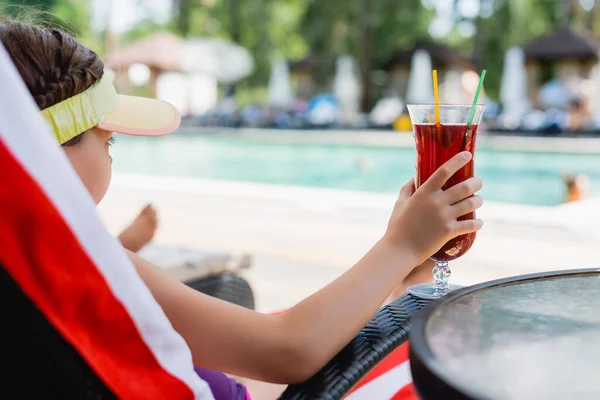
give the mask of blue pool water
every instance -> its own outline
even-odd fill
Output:
[[[413,174],[415,162],[414,150],[410,148],[376,147],[287,143],[276,143],[224,136],[190,135],[172,135],[159,138],[134,138],[120,135],[111,151],[116,171],[138,173],[292,185],[321,187],[374,192],[396,193]],[[489,201],[544,205],[560,204],[566,193],[561,175],[565,173],[584,173],[592,179],[592,193],[600,195],[600,155],[584,154],[557,154],[497,151],[478,147],[476,158],[476,173],[485,180],[482,195]]]

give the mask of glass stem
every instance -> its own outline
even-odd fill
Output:
[[[449,289],[449,283],[448,283],[451,273],[448,262],[442,262],[437,262],[433,270],[433,276],[434,280],[435,292],[436,296],[443,296],[447,294]]]

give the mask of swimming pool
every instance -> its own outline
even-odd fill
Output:
[[[120,135],[112,150],[115,170],[123,172],[178,176],[343,189],[363,191],[396,193],[403,184],[413,175],[415,160],[414,149],[408,148],[273,142],[245,138],[237,136],[185,135],[176,134],[158,138],[134,138]],[[540,205],[552,205],[561,203],[565,190],[561,175],[565,173],[584,173],[592,179],[592,193],[600,196],[600,155],[588,154],[561,154],[497,151],[479,147],[476,156],[476,171],[484,180],[483,196],[490,201]]]

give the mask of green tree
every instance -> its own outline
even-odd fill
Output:
[[[363,91],[363,110],[369,110],[373,104],[372,77],[378,62],[388,57],[393,52],[401,48],[407,48],[416,41],[428,37],[428,27],[432,12],[425,9],[420,0],[330,0],[326,1],[310,0],[302,19],[301,31],[310,49],[320,59],[319,82],[325,85],[335,69],[335,61],[341,54],[350,54],[358,60]]]
[[[253,56],[255,63],[255,71],[245,84],[252,85],[265,85],[268,79],[272,61],[275,55],[281,55],[292,58],[301,57],[306,53],[306,45],[300,34],[298,26],[306,0],[174,0],[174,17],[169,27],[182,36],[220,36],[238,43],[249,50]]]
[[[480,8],[493,7],[491,15],[483,17],[479,15],[474,19],[477,29],[475,35],[471,38],[463,38],[459,45],[472,50],[478,68],[485,68],[489,71],[486,80],[486,93],[493,98],[497,98],[499,91],[505,52],[511,46],[524,46],[531,40],[549,32],[562,24],[568,24],[575,14],[575,8],[566,6],[571,6],[574,2],[562,0],[479,0]],[[457,15],[456,24],[470,19]],[[456,9],[461,0],[455,0]]]

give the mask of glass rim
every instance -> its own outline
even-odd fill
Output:
[[[472,108],[474,104],[458,104],[440,103],[439,106],[442,107],[447,107],[466,108]],[[407,107],[413,106],[414,107],[435,107],[435,104],[416,103],[414,104],[406,104]],[[474,106],[477,107],[484,107],[487,105],[485,104],[481,104],[479,103]]]

